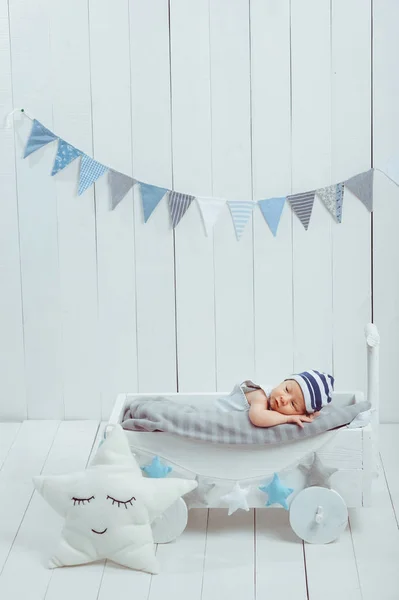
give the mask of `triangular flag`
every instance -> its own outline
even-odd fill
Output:
[[[374,169],[370,169],[351,178],[345,182],[345,186],[363,203],[370,212],[373,210],[373,183]]]
[[[286,197],[275,197],[277,198],[272,198],[258,201],[259,206],[264,217],[273,235],[276,236],[277,230],[286,199]]]
[[[62,139],[59,138],[57,151],[54,162],[53,168],[51,174],[53,176],[70,164],[74,160],[78,157],[82,155],[82,152]]]
[[[201,197],[196,197],[199,206],[205,230],[206,236],[210,235],[215,224],[223,207],[226,203],[226,200],[222,199],[215,198]]]
[[[141,196],[144,216],[144,222],[146,223],[153,212],[161,200],[165,195],[169,191],[165,188],[147,184],[139,181],[140,185]]]
[[[24,153],[23,158],[25,158],[43,146],[57,139],[56,135],[46,128],[38,121],[34,118],[31,131],[25,149]]]
[[[108,181],[111,193],[111,210],[114,210],[116,207],[123,199],[132,187],[133,187],[135,180],[131,177],[119,172],[110,169],[108,176]]]
[[[233,221],[237,240],[240,240],[242,234],[255,206],[255,203],[251,201],[228,201],[229,206]]]
[[[315,194],[315,190],[306,192],[288,196],[287,199],[290,203],[294,211],[307,231],[309,224],[313,207]]]
[[[168,200],[169,200],[169,205],[170,215],[172,223],[174,229],[178,224],[186,212],[195,196],[188,195],[172,191],[174,192],[170,192]]]
[[[83,154],[81,162],[80,170],[79,183],[78,196],[82,195],[94,182],[108,170],[109,168],[96,161],[87,155]]]
[[[342,223],[342,208],[344,192],[344,183],[339,183],[333,185],[318,189],[316,193],[321,200],[329,211],[331,213],[338,223]]]

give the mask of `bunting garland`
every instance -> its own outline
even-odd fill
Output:
[[[57,149],[51,174],[53,177],[75,160],[80,159],[78,194],[80,196],[108,171],[108,183],[110,191],[111,210],[115,210],[136,183],[139,184],[143,211],[144,223],[146,223],[162,199],[167,196],[172,227],[175,229],[186,213],[193,200],[197,200],[206,236],[210,235],[225,204],[229,208],[237,240],[240,240],[256,205],[258,206],[273,236],[276,236],[284,206],[287,201],[305,229],[309,227],[316,195],[326,207],[337,223],[341,223],[344,193],[345,187],[364,204],[368,211],[373,211],[373,199],[374,169],[357,174],[345,181],[314,190],[285,196],[262,199],[258,201],[246,200],[226,200],[222,198],[198,197],[139,181],[130,176],[117,171],[98,162],[48,129],[37,120],[30,118],[22,108],[22,113],[32,121],[32,127],[24,150],[23,159],[50,143],[57,140]],[[399,160],[391,167],[391,171],[399,174]]]

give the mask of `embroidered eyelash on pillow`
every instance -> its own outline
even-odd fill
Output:
[[[154,479],[143,477],[141,470],[131,452],[122,427],[116,426],[99,449],[92,463],[85,471],[60,476],[39,476],[34,478],[34,484],[37,490],[43,497],[65,520],[60,542],[58,548],[50,561],[50,568],[71,565],[83,564],[106,558],[130,568],[155,573],[159,571],[154,549],[151,523],[180,497],[197,487],[196,481],[173,478],[161,479]]]

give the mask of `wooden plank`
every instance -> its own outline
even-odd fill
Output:
[[[3,192],[0,213],[0,254],[1,258],[0,275],[0,327],[1,335],[0,358],[0,414],[2,419],[23,420],[27,413],[25,389],[24,351],[20,255],[19,242],[18,209],[16,182],[15,151],[14,133],[12,127],[6,128],[6,116],[14,108],[13,101],[8,4],[7,0],[0,0],[0,188]]]
[[[349,526],[337,541],[327,544],[316,545],[312,544],[304,544],[309,595],[309,600],[317,600],[321,598],[328,600],[336,600],[336,598],[350,598],[356,600],[362,600],[361,592],[351,533]]]
[[[171,61],[173,148],[173,179],[174,189],[200,196],[212,196],[212,168],[210,55],[209,0],[201,0],[193,4],[179,0],[171,3],[170,21],[171,25]],[[215,328],[214,311],[215,307],[213,235],[206,237],[198,204],[194,202],[176,229],[176,291],[177,325],[178,377],[180,391],[208,391],[216,389]]]
[[[102,418],[108,418],[117,392],[127,389],[137,389],[137,349],[135,272],[133,266],[135,259],[135,243],[133,209],[133,191],[129,193],[114,211],[110,211],[110,196],[107,178],[102,178],[96,188],[97,261],[98,275],[99,340],[100,387],[102,406]],[[90,1],[90,49],[91,83],[93,107],[93,136],[96,159],[124,173],[132,176],[131,99],[129,39],[129,6],[127,0],[120,0],[111,5],[106,0]],[[104,44],[105,37],[109,43]]]
[[[145,0],[139,0],[130,4],[130,28],[132,107],[133,172],[136,178],[145,182],[168,188],[172,187],[170,84],[168,0],[156,0],[150,3]],[[138,390],[155,392],[164,389],[176,390],[176,349],[175,316],[174,259],[173,236],[170,224],[166,200],[162,200],[148,222],[144,225],[138,189],[135,195],[136,286],[137,300]]]
[[[251,5],[251,46],[252,134],[253,178],[255,199],[285,196],[291,191],[291,132],[290,109],[291,89],[290,78],[290,2],[286,0],[276,3],[272,0],[252,0]],[[292,221],[290,208],[285,205],[276,238],[272,234],[259,209],[254,212],[254,296],[255,318],[255,378],[265,385],[269,383],[275,385],[293,371],[292,273]]]
[[[331,183],[331,89],[330,66],[330,0],[293,0],[291,7],[292,103],[292,193],[305,192]],[[311,369],[331,371],[332,367],[332,284],[331,217],[319,201],[315,199],[312,217],[307,232],[297,217],[293,214],[294,324],[294,372]]]
[[[85,586],[73,587],[74,577],[68,569],[48,570],[47,563],[58,542],[63,524],[63,520],[36,492],[26,511],[0,580],[0,590],[7,590],[7,597],[11,600],[18,600],[28,596],[35,599],[52,598],[53,582],[61,578],[63,583],[56,598],[66,598],[72,594],[77,598]],[[93,421],[69,422],[63,421],[60,426],[43,469],[44,475],[61,474],[84,469],[98,429],[98,423]],[[88,572],[77,568],[82,575],[82,579],[87,578]],[[25,577],[17,576],[22,567]],[[43,427],[44,423],[39,423],[38,427]]]
[[[279,598],[294,598],[300,600],[307,599],[306,577],[302,542],[294,534],[290,526],[287,512],[281,509],[256,509],[255,513],[256,572],[255,576],[256,598],[274,597]]]
[[[372,507],[355,510],[350,510],[350,522],[360,581],[363,600],[371,600],[379,596],[387,600],[393,600],[397,598],[398,582],[398,576],[397,567],[399,559],[399,532],[388,488],[382,469],[381,468],[379,477],[373,480],[373,503]],[[385,427],[383,424],[380,439],[385,437]],[[391,432],[387,428],[387,438]],[[391,453],[391,448],[387,443],[387,447]],[[380,587],[383,581],[383,588]]]
[[[399,442],[398,438],[399,426],[396,424],[386,424],[381,426],[381,434],[379,442],[382,464],[381,477],[385,476],[393,508],[395,512],[397,524],[399,522],[399,479],[397,469],[397,464],[396,457],[398,456]]]
[[[331,153],[332,167],[332,183],[338,182],[370,168],[371,138],[371,64],[371,20],[370,1],[356,0],[349,5],[345,0],[335,0],[332,5],[332,149]],[[364,327],[371,319],[371,219],[370,214],[360,201],[345,188],[342,224],[338,225],[332,222],[333,266],[333,355],[336,383],[341,389],[366,390],[367,372],[366,347],[364,336]]]
[[[381,347],[381,368],[380,383],[381,397],[385,400],[381,403],[380,422],[399,422],[399,405],[390,391],[389,380],[389,373],[394,372],[399,360],[399,349],[391,330],[397,327],[399,316],[399,283],[397,278],[389,275],[395,271],[399,255],[399,245],[396,241],[395,224],[398,218],[399,202],[399,188],[377,172],[375,176],[374,193],[374,246],[373,250],[374,262],[374,318],[384,342]],[[397,141],[399,133],[399,121],[397,113],[399,94],[396,78],[392,74],[397,72],[399,65],[399,40],[396,27],[399,17],[399,4],[394,0],[373,0],[373,28],[374,40],[373,83],[374,105],[373,140],[374,166],[383,170],[391,160],[398,159],[398,150]]]
[[[209,516],[206,545],[206,553],[204,567],[204,576],[201,600],[216,600],[222,597],[235,598],[244,598],[251,600],[255,597],[254,566],[255,559],[254,550],[254,511],[238,511],[229,517],[226,509],[214,509],[209,511]]]
[[[16,437],[21,426],[21,423],[0,423],[0,471],[4,463]]]
[[[2,518],[2,530],[0,540],[0,571],[2,572],[16,537],[25,512],[33,494],[32,477],[40,473],[52,445],[59,423],[52,421],[41,423],[33,421],[25,421],[20,428],[16,439],[5,461],[0,474],[0,512],[7,518]],[[8,590],[0,578],[0,590]]]
[[[169,590],[175,600],[184,600],[188,597],[201,599],[201,592],[206,545],[206,540],[208,513],[207,509],[193,509],[189,511],[187,528],[181,536],[174,543],[158,545],[157,554],[162,570],[160,574],[152,578],[149,600],[163,600],[165,596],[165,590]]]
[[[214,196],[223,197],[229,200],[248,200],[252,199],[250,72],[249,5],[246,0],[237,0],[232,11],[229,0],[215,0],[210,3],[210,18],[212,125],[213,190]],[[254,319],[253,296],[253,242],[252,219],[250,219],[239,243],[236,239],[230,211],[225,207],[215,228],[215,289],[216,299],[215,310],[216,334],[217,390],[231,389],[234,382],[254,376]]]
[[[60,272],[59,276],[61,293],[62,312],[61,316],[62,332],[63,381],[65,417],[70,419],[89,418],[100,418],[98,363],[98,323],[97,290],[96,239],[94,188],[89,188],[82,197],[77,196],[79,159],[55,177],[58,202],[58,229]],[[89,48],[88,21],[88,6],[87,1],[74,0],[66,5],[50,4],[52,45],[51,52],[53,79],[52,85],[54,102],[54,126],[57,132],[69,142],[93,157]],[[70,44],[69,31],[74,31],[74,43]]]
[[[16,165],[18,185],[18,205],[24,324],[27,412],[29,418],[61,418],[63,414],[61,347],[61,312],[59,279],[57,201],[55,182],[49,177],[55,150],[54,144],[50,144],[22,161],[22,153],[32,125],[27,118],[16,124]],[[40,0],[33,4],[27,0],[11,0],[9,4],[13,79],[13,100],[15,106],[23,107],[32,115],[51,129],[53,125],[52,112],[52,77],[50,41],[50,0]]]

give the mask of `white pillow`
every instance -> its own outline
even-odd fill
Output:
[[[125,434],[119,425],[112,430],[98,450],[94,459],[86,471],[56,476],[39,476],[34,478],[34,484],[37,490],[43,497],[65,520],[59,546],[50,562],[50,568],[68,565],[82,564],[106,558],[125,566],[135,569],[155,573],[159,571],[157,560],[155,556],[151,522],[160,515],[180,497],[197,487],[197,481],[173,478],[161,479],[154,479],[143,477],[141,470],[131,452]]]

